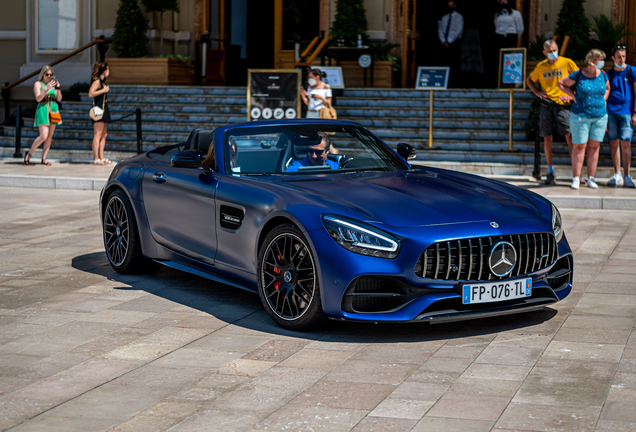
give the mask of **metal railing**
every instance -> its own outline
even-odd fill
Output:
[[[136,109],[110,122],[112,124],[129,117],[135,114],[136,132],[136,140],[137,154],[141,154],[143,152],[142,129],[142,111],[138,106]],[[14,112],[16,121],[15,132],[15,151],[13,155],[14,158],[22,158],[21,145],[22,123],[22,109],[19,105]],[[9,121],[6,121],[1,124],[5,124]]]
[[[70,58],[97,44],[100,57],[100,62],[105,62],[105,55],[108,49],[108,44],[112,41],[101,35],[99,38],[58,59],[48,65],[52,66],[56,65]],[[1,88],[0,93],[4,102],[5,110],[5,121],[9,120],[11,107],[10,106],[10,89],[39,74],[40,70],[38,69],[30,74],[12,83],[6,82],[4,87]]]

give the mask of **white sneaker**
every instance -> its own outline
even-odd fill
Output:
[[[635,186],[633,181],[630,175],[626,175],[625,177],[624,175],[624,181],[623,186],[627,188],[634,188]]]
[[[577,190],[578,190],[580,185],[580,179],[579,177],[575,177],[572,179],[571,188]]]
[[[610,187],[616,187],[622,185],[623,185],[623,178],[620,172],[617,172],[611,177],[610,178],[607,185]]]
[[[593,177],[589,177],[587,183],[588,188],[597,189],[598,189],[598,186]]]

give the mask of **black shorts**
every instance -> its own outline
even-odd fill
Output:
[[[554,126],[556,126],[559,133],[563,135],[570,135],[570,106],[563,106],[550,101],[543,100],[541,103],[540,114],[540,129],[539,133],[541,137],[548,137],[553,135]]]

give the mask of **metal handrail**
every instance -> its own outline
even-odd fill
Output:
[[[51,67],[60,63],[78,54],[88,48],[96,44],[102,43],[106,44],[111,43],[111,39],[102,38],[93,41],[68,54],[49,64]],[[8,90],[17,85],[39,74],[40,72],[40,68],[32,73],[10,84],[0,88],[2,90]]]
[[[300,57],[300,58],[295,64],[296,67],[303,67],[310,66],[315,59],[321,52],[332,38],[326,35],[320,42],[309,58],[303,61],[302,61],[309,52],[316,44],[321,37],[315,37],[307,48],[303,52]]]

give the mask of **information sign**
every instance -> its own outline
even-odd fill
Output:
[[[526,76],[525,72],[526,66],[526,48],[508,48],[506,49],[501,49],[499,59],[499,77],[498,88],[501,90],[525,90],[525,86]]]
[[[326,77],[322,79],[323,82],[330,85],[331,89],[345,89],[345,83],[343,78],[342,67],[328,66],[321,66],[318,67],[320,71],[325,73]]]
[[[248,121],[257,120],[264,120],[288,118],[298,118],[300,114],[300,102],[299,91],[301,84],[301,71],[293,69],[261,70],[248,69],[248,86],[247,91]]]
[[[449,67],[418,67],[416,83],[416,89],[425,90],[447,90],[449,74]]]

